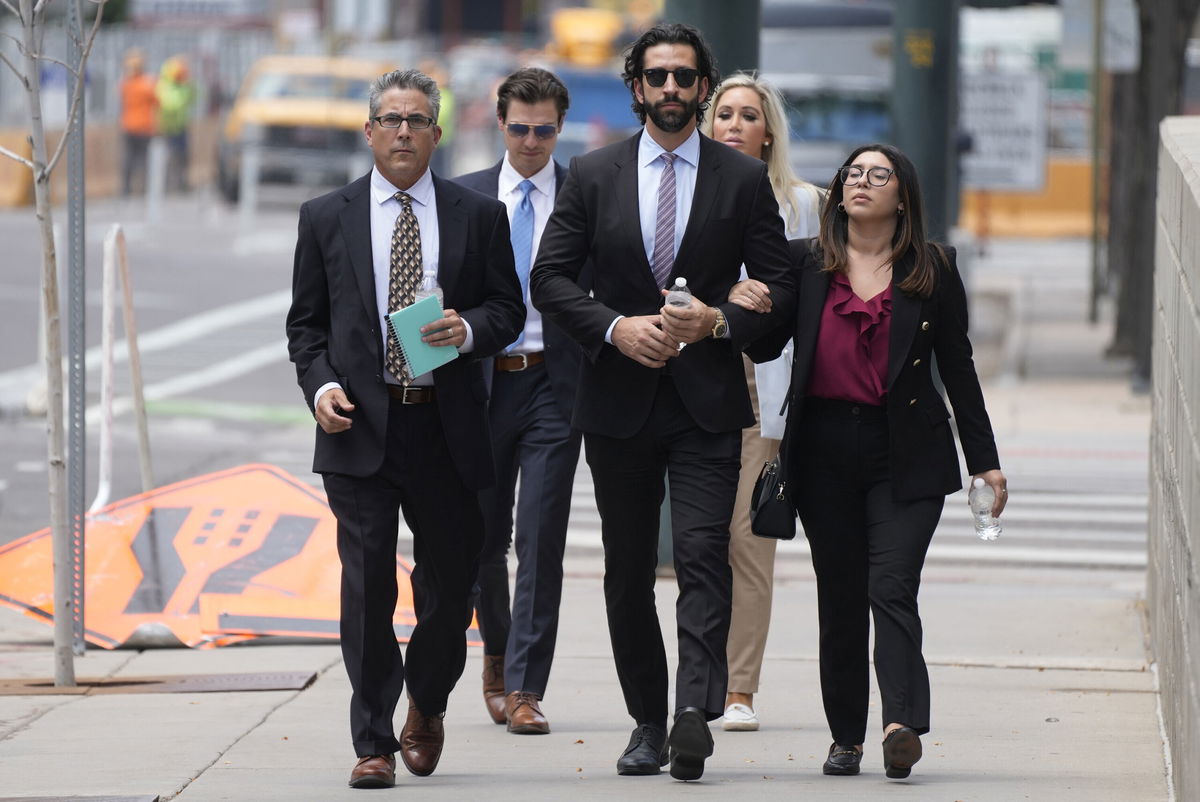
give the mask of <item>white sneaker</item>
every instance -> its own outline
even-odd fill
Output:
[[[726,731],[757,731],[759,727],[759,720],[754,710],[748,706],[737,702],[728,706],[723,713],[722,729]]]

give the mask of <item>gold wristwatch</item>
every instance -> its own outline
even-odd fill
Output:
[[[715,314],[715,321],[710,333],[710,336],[715,339],[721,339],[725,337],[728,328],[726,318],[724,314],[719,308],[713,307]]]

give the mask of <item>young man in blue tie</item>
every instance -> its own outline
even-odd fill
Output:
[[[529,312],[521,335],[493,359],[489,410],[497,484],[481,494],[486,536],[480,562],[476,611],[484,644],[483,695],[491,718],[515,734],[547,734],[551,727],[540,707],[548,682],[557,635],[563,575],[562,567],[573,480],[579,456],[580,436],[570,425],[580,362],[579,346],[559,327],[543,318],[528,303],[528,273],[566,171],[552,158],[569,104],[568,90],[554,74],[541,68],[523,68],[508,76],[497,91],[497,117],[507,152],[493,167],[455,179],[462,185],[503,201],[508,210],[514,258]],[[518,563],[515,588],[510,607],[507,551],[514,542]]]

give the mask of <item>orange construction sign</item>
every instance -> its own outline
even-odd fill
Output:
[[[109,505],[88,516],[85,539],[85,636],[89,643],[111,649],[127,643],[134,645],[181,643],[193,647],[221,646],[257,635],[282,635],[337,639],[340,600],[340,567],[336,547],[336,522],[322,493],[276,467],[256,463],[190,479]],[[0,547],[0,601],[40,620],[51,621],[54,615],[51,533],[46,529]],[[409,578],[412,565],[397,555],[399,597],[394,619],[398,639],[406,642],[416,622]],[[473,624],[467,635],[469,643],[480,641]]]

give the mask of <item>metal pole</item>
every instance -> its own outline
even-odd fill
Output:
[[[84,637],[84,568],[86,455],[85,276],[85,199],[84,104],[80,102],[76,120],[67,119],[68,133],[68,360],[69,366],[67,480],[68,519],[70,530],[70,552],[68,562],[61,567],[70,583],[70,625],[73,651],[77,655],[83,655],[87,646]],[[78,0],[67,2],[68,78],[68,112],[79,81],[86,79],[80,72],[83,60],[82,22]],[[61,616],[55,611],[56,626]]]
[[[101,416],[99,438],[97,491],[88,512],[93,513],[105,506],[111,496],[113,455],[112,434],[115,375],[115,319],[117,259],[118,239],[121,234],[120,224],[114,224],[105,239],[103,255],[102,280],[102,343],[100,404]]]
[[[117,237],[120,274],[123,296],[123,320],[128,351],[132,389],[133,404],[138,436],[140,473],[143,493],[151,491],[154,487],[151,465],[147,415],[145,406],[143,378],[138,345],[138,336],[133,303],[132,288],[129,270],[126,244],[123,232],[117,231]]]
[[[663,17],[665,21],[686,23],[699,29],[713,52],[722,78],[738,70],[749,71],[758,69],[761,23],[761,0],[733,3],[723,0],[667,0]]]
[[[957,126],[959,0],[929,0],[925,2],[901,2],[894,5],[894,82],[892,98],[893,141],[913,162],[920,178],[928,234],[932,239],[944,240],[953,221],[949,220],[949,194],[958,189],[950,184],[954,172],[952,162],[956,155],[954,130]]]
[[[162,136],[153,136],[148,146],[146,180],[146,218],[148,222],[155,223],[160,222],[162,218],[164,201],[168,154],[167,145]]]
[[[1091,142],[1092,170],[1091,192],[1092,199],[1091,284],[1089,298],[1088,319],[1093,325],[1099,321],[1099,298],[1103,282],[1101,242],[1102,199],[1101,164],[1101,124],[1103,109],[1103,94],[1101,90],[1101,77],[1103,61],[1104,19],[1105,0],[1094,0],[1093,13],[1093,56],[1091,90],[1092,96]]]
[[[243,147],[239,175],[239,224],[244,231],[253,228],[258,202],[261,161],[261,153],[260,146],[254,142],[250,142]]]

